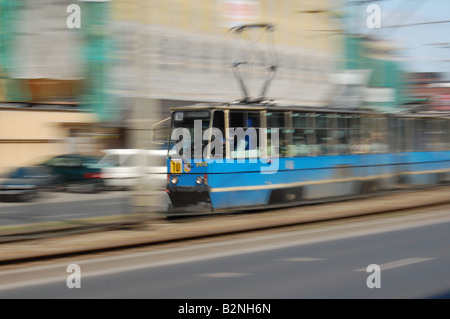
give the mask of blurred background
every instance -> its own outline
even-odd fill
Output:
[[[92,250],[101,244],[115,246],[114,235],[121,244],[155,240],[172,245],[181,231],[152,219],[168,208],[166,152],[169,108],[204,102],[228,102],[243,99],[231,67],[236,53],[236,36],[229,28],[244,24],[274,24],[274,44],[261,37],[244,74],[252,98],[259,91],[266,75],[262,70],[274,61],[278,71],[265,96],[279,102],[306,106],[373,109],[380,112],[425,111],[450,111],[449,0],[25,0],[0,0],[0,244],[18,242],[19,246],[2,246],[0,264],[9,258],[23,258],[67,250]],[[304,296],[400,297],[399,291],[407,291],[406,296],[434,296],[438,288],[448,294],[448,226],[445,207],[440,206],[448,197],[448,189],[419,193],[397,193],[405,207],[427,211],[426,217],[418,220],[407,215],[395,199],[384,198],[338,207],[338,203],[301,211],[300,217],[309,224],[315,215],[320,219],[333,216],[333,229],[322,238],[316,225],[306,226],[313,241],[301,236],[281,238],[277,233],[258,242],[242,233],[247,224],[231,218],[199,222],[197,228],[183,227],[190,236],[219,233],[231,227],[244,241],[225,242],[222,247],[214,243],[209,250],[182,250],[194,244],[190,241],[175,249],[175,263],[166,250],[160,257],[151,250],[148,263],[143,257],[121,258],[124,264],[154,268],[154,274],[135,267],[135,277],[110,277],[119,269],[130,269],[107,257],[101,265],[90,268],[93,281],[82,287],[106,289],[106,296],[124,293],[132,297],[145,292],[145,297],[186,296],[255,296],[298,297],[297,291],[304,290]],[[353,166],[340,164],[329,170],[332,161],[317,161],[302,179],[308,190],[274,183],[269,200],[276,205],[283,200],[310,199],[346,195],[354,184],[366,195],[383,189],[372,176],[400,184],[397,189],[448,180],[448,155],[442,153],[444,122],[438,119],[417,126],[419,145],[414,145],[417,155],[411,160],[404,154],[390,160],[374,156],[374,161],[356,161],[355,177],[349,182]],[[427,261],[421,268],[383,274],[383,296],[365,289],[366,271],[353,270],[374,262],[388,269]],[[338,228],[337,219],[347,214],[378,212],[384,206],[399,212],[399,220],[384,222],[364,219],[368,224]],[[21,276],[41,298],[47,296],[47,286],[38,290],[32,285],[46,281],[44,270],[37,275],[3,272],[2,280],[7,284]],[[140,234],[121,233],[93,234],[72,241],[56,238],[61,234],[80,234],[92,230],[131,230],[135,225]],[[284,224],[294,219],[295,211],[287,210],[261,219],[263,223]],[[258,196],[244,182],[242,187],[224,187],[220,190],[245,189],[237,195],[245,199]],[[378,123],[373,138],[378,149],[383,149],[384,126]],[[367,137],[364,150],[351,140],[345,142],[348,154],[354,145],[359,153],[367,152],[370,143]],[[55,297],[67,296],[69,290],[58,281]],[[413,132],[414,122],[405,120],[401,132]],[[399,149],[406,148],[406,133],[398,136]],[[319,179],[325,178],[324,187],[310,178],[316,170]],[[247,227],[267,227],[249,218]],[[271,182],[266,181],[253,190],[268,190]],[[303,250],[291,243],[315,243]],[[32,238],[48,238],[43,242],[19,242]],[[61,276],[60,261],[51,276]],[[180,207],[191,193],[181,193]],[[294,161],[286,161],[286,170],[294,168]],[[273,255],[263,255],[263,248],[274,251]],[[363,130],[358,127],[350,133],[359,135]],[[337,149],[329,138],[326,147]],[[250,171],[241,175],[251,180]],[[94,278],[94,273],[110,276]],[[389,233],[398,226],[401,232]],[[209,281],[206,277],[227,281]],[[202,196],[192,193],[195,201]],[[277,52],[270,58],[266,52]],[[325,288],[326,294],[317,293]]]
[[[445,39],[448,26],[443,19],[450,6],[446,1],[432,1],[274,0],[115,0],[108,1],[43,0],[0,0],[0,174],[22,165],[35,163],[44,158],[66,153],[100,155],[100,150],[114,148],[130,148],[147,149],[161,147],[152,142],[151,127],[168,116],[171,106],[188,105],[197,102],[227,102],[241,97],[230,67],[235,41],[228,28],[245,23],[270,23],[274,25],[278,67],[277,74],[268,94],[271,99],[312,106],[369,107],[385,111],[398,111],[407,106],[425,109],[450,109],[449,65],[445,60],[449,44]],[[72,3],[80,7],[80,28],[68,28],[74,21],[73,12],[67,10]],[[376,4],[380,10],[381,28],[370,28],[368,22],[378,18],[367,7]]]

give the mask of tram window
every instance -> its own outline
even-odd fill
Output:
[[[328,153],[328,149],[327,147],[330,142],[328,137],[327,134],[327,130],[323,129],[318,129],[314,132],[316,133],[317,149],[319,155],[327,155]]]
[[[234,111],[230,111],[229,116],[230,127],[239,128],[237,127],[244,128],[252,127],[259,128],[260,126],[260,113],[258,112],[248,112]]]
[[[434,119],[436,132],[435,149],[436,151],[440,151],[443,150],[444,139],[443,136],[443,127],[442,120],[436,119],[435,121]]]
[[[418,118],[414,120],[414,151],[424,151],[425,149],[425,145],[426,145],[425,141],[423,120],[420,118]]]
[[[247,113],[247,123],[248,127],[252,127],[259,128],[261,125],[261,120],[260,113],[258,112],[251,112]]]
[[[334,129],[335,127],[335,120],[337,116],[334,114],[317,114],[316,119],[316,128],[319,129]]]
[[[285,113],[280,111],[272,112],[267,111],[266,114],[267,131],[268,155],[275,155],[277,151],[273,148],[277,146],[276,145],[275,141],[272,141],[272,135],[273,129],[278,129],[278,145],[279,147],[278,154],[283,157],[287,156],[291,156],[288,147],[291,143],[290,142],[290,129],[286,126]]]
[[[445,134],[446,130],[446,121],[444,120],[437,120],[437,122],[439,133],[439,146],[438,144],[439,149],[437,150],[442,151],[446,149],[446,138]]]
[[[349,114],[348,117],[347,122],[349,126],[350,133],[349,146],[349,152],[352,154],[359,154],[364,152],[363,148],[361,147],[360,146],[360,141],[362,141],[361,126],[361,116],[358,114]]]
[[[431,144],[432,146],[432,127],[431,122],[432,121],[424,119],[426,120],[423,120],[424,138],[424,150],[427,151],[431,151],[432,149]]]
[[[247,125],[244,125],[246,116],[247,115],[243,112],[238,112],[230,111],[229,115],[229,119],[230,127],[243,127]]]
[[[363,138],[367,140],[370,139],[370,135],[373,130],[373,124],[372,117],[370,116],[362,116],[360,121],[361,125],[362,134]]]
[[[225,123],[224,112],[220,110],[215,110],[213,114],[213,128],[217,129],[220,131],[220,135],[216,132],[212,132],[212,134],[218,134],[211,137],[211,144],[215,146],[210,150],[212,158],[224,158],[225,156],[225,147],[224,143],[225,139]],[[215,141],[216,137],[222,139],[219,141]],[[216,149],[216,145],[217,147],[219,149]]]
[[[213,127],[220,129],[224,135],[225,120],[224,119],[224,112],[219,110],[215,110],[213,116]]]
[[[406,149],[406,142],[405,138],[406,132],[406,126],[405,119],[396,119],[396,151],[399,152],[404,152]]]
[[[427,119],[424,122],[424,130],[425,146],[425,150],[428,151],[435,151],[439,150],[440,138],[440,129],[439,131],[437,120],[433,120]]]
[[[409,152],[414,150],[414,119],[410,118],[406,119],[405,120],[405,145],[405,150]]]
[[[387,118],[385,117],[377,117],[372,121],[374,121],[374,125],[373,126],[376,132],[382,132],[386,133],[387,131]]]
[[[450,150],[450,120],[445,120],[445,126],[444,130],[445,140],[445,150]]]
[[[293,128],[307,128],[307,116],[305,113],[301,113],[293,112],[291,115],[292,120],[292,124]]]
[[[327,121],[326,114],[317,114],[316,118],[316,122],[315,122],[317,130],[318,129],[326,129],[327,127]]]
[[[284,128],[285,126],[285,116],[284,112],[267,112],[266,114],[267,128]]]
[[[448,137],[449,137],[448,133],[449,125],[448,127],[449,121],[444,119],[443,121],[442,119],[442,132],[443,146],[443,150],[448,150],[449,148],[449,141]]]
[[[374,129],[371,135],[371,151],[374,153],[387,153],[389,150],[387,142],[387,138],[388,134],[387,129],[387,123],[386,118],[382,117],[378,117],[373,119],[373,127]]]
[[[303,129],[295,129],[293,135],[293,144],[289,145],[288,149],[288,153],[292,156],[307,156],[311,155],[311,151],[308,144],[312,144],[307,142],[313,138],[312,136],[313,130]]]
[[[397,133],[397,129],[396,131],[397,123],[397,119],[394,117],[388,117],[387,120],[387,125],[388,129],[387,134],[388,148],[389,152],[396,152],[397,150],[397,139],[396,141]]]
[[[245,158],[254,158],[259,156],[258,152],[259,130],[261,125],[260,114],[261,113],[252,111],[235,111],[233,110],[229,112],[229,120],[230,134],[233,134],[232,138],[233,146],[230,150],[231,157],[233,158],[242,157],[238,153],[238,151],[245,151]]]
[[[351,116],[350,123],[350,128],[353,129],[360,129],[361,127],[360,116],[357,114],[355,114]]]
[[[445,120],[445,125],[446,125],[444,130],[445,134],[446,144],[445,150],[450,150],[450,120]]]
[[[340,145],[339,136],[337,128],[337,121],[339,117],[337,114],[330,114],[326,117],[328,118],[327,122],[328,124],[327,128],[328,128],[327,152],[328,155],[336,155],[340,154]]]
[[[340,155],[345,155],[350,153],[350,147],[351,143],[352,131],[350,128],[350,123],[353,115],[343,114],[337,114],[337,129],[336,133],[337,143],[337,153]]]
[[[209,128],[210,120],[206,115],[210,113],[206,111],[204,112],[175,112],[172,116],[172,129],[188,129],[191,140],[184,140],[185,136],[181,134],[174,137],[174,139],[171,138],[169,148],[171,156],[189,156],[192,158],[203,155],[203,150],[208,142],[202,139],[201,143],[195,141],[196,136],[195,131],[196,127],[201,128],[201,136],[203,136],[204,131]],[[179,150],[175,148],[179,146]],[[196,117],[197,114],[200,117]]]
[[[361,128],[368,131],[372,130],[372,118],[373,117],[365,115],[367,116],[362,116],[360,122],[361,124]]]
[[[314,147],[315,146],[314,125],[314,118],[315,114],[309,113],[304,113],[294,112],[289,116],[291,116],[292,126],[292,142],[288,145],[287,150],[288,156],[312,156],[316,155]]]
[[[346,114],[338,114],[337,119],[337,127],[340,129],[346,129],[350,127],[350,122],[351,116]]]
[[[315,130],[317,147],[319,155],[335,155],[338,153],[337,149],[336,118],[336,114],[317,114],[316,119],[316,132]]]
[[[359,121],[360,125],[359,132],[359,142],[358,140],[359,153],[364,154],[372,153],[371,152],[371,136],[373,129],[372,124],[372,117],[370,116],[361,116]]]

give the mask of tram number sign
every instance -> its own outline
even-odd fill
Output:
[[[170,165],[170,172],[173,173],[182,173],[182,160],[171,160]]]

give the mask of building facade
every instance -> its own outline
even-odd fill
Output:
[[[331,105],[336,98],[339,88],[332,75],[342,73],[342,62],[349,58],[348,37],[343,29],[341,12],[347,2],[339,0],[110,0],[0,0],[0,101],[7,104],[20,102],[34,112],[34,105],[49,105],[53,108],[72,108],[79,111],[77,120],[61,118],[60,130],[53,130],[51,139],[64,140],[70,146],[70,137],[74,135],[95,138],[109,134],[111,145],[134,148],[152,148],[151,128],[167,116],[171,106],[180,106],[200,102],[226,102],[241,99],[242,95],[231,68],[236,46],[236,38],[229,28],[241,24],[269,23],[274,25],[277,72],[266,96],[274,100],[312,106]],[[264,80],[264,64],[267,60],[266,51],[270,50],[268,41],[262,39],[251,48],[261,56],[255,56],[254,70],[246,70],[245,75],[252,96],[257,95]],[[14,144],[4,128],[0,134],[0,143]],[[36,115],[37,127],[44,127],[53,120]],[[31,134],[14,130],[15,140],[28,140]],[[79,6],[80,26],[76,27],[76,11],[72,5]],[[100,134],[95,137],[95,126]],[[368,62],[361,67],[367,70]],[[27,154],[17,164],[25,161]]]

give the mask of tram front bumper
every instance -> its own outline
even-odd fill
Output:
[[[210,195],[210,188],[207,186],[167,186],[166,191],[168,194],[171,201],[171,205],[169,208],[169,214],[181,214],[186,213],[193,214],[191,213],[200,214],[209,213],[213,211]]]

